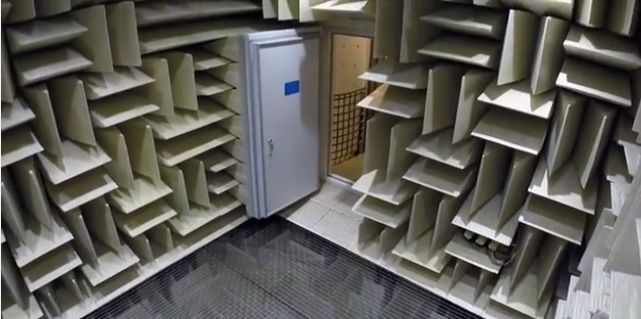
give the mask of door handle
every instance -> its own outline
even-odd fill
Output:
[[[270,137],[267,141],[269,149],[269,156],[271,157],[273,155],[274,147],[273,141]]]

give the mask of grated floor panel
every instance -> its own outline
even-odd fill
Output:
[[[276,216],[262,221],[250,220],[223,237],[206,246],[88,316],[88,318],[122,319],[127,318],[367,318],[397,318],[401,319],[422,318],[478,318],[465,310],[389,272],[366,261],[344,249],[280,217]]]

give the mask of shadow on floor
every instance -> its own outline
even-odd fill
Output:
[[[414,285],[279,217],[275,217],[261,221],[252,220],[165,270],[92,314],[87,318],[172,318],[396,318],[400,319],[427,318],[480,318]]]

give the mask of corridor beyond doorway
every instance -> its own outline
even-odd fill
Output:
[[[369,112],[355,105],[369,93],[368,83],[357,78],[369,68],[372,56],[372,40],[366,37],[338,34],[332,34],[331,93],[331,127],[330,164],[330,174],[348,182],[353,182],[362,175],[364,145],[365,141],[365,127]]]

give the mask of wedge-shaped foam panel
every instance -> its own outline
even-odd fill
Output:
[[[47,86],[50,97],[51,105],[55,113],[56,119],[61,137],[63,137],[85,145],[96,146],[96,141],[94,136],[85,95],[83,91],[84,88],[82,82],[77,78],[70,76],[71,77],[58,78],[47,83]]]
[[[214,182],[210,178],[208,182],[203,161],[195,159],[190,159],[178,165],[184,174],[184,176],[188,198],[190,202],[200,205],[207,208],[210,204],[208,191],[215,192],[209,188],[210,182]]]
[[[10,22],[21,22],[25,21],[30,20],[36,17],[35,5],[34,0],[29,0],[25,1],[10,1],[10,7],[5,10],[5,7],[3,3],[3,21]],[[9,11],[6,16],[6,21],[4,11]]]
[[[375,14],[375,1],[365,0],[358,0],[354,1],[344,0],[331,0],[325,1],[311,7],[312,11],[318,11],[331,13],[348,14],[363,17],[373,17]]]
[[[230,155],[226,152],[222,150],[214,150],[200,156],[199,159],[203,161],[205,168],[209,171],[216,173],[220,172],[235,165],[239,163],[239,160]]]
[[[409,167],[414,160],[414,156],[404,151],[419,134],[420,128],[420,120],[402,120],[392,127],[390,131],[390,143],[386,171],[388,180],[392,180],[400,178],[404,173],[407,167]]]
[[[477,162],[479,160],[482,148],[482,141],[474,138],[468,139],[460,143],[456,144],[451,143],[453,133],[453,129],[446,129],[430,134],[419,137],[407,147],[407,151],[414,153],[418,155],[462,170]]]
[[[466,240],[461,233],[457,233],[450,242],[446,245],[445,250],[446,253],[458,259],[492,273],[498,274],[502,266],[495,264],[485,249],[480,249],[472,242]]]
[[[208,190],[212,193],[216,195],[220,195],[239,185],[239,181],[238,181],[231,176],[226,173],[222,172],[220,173],[211,173],[207,174],[208,186]]]
[[[480,6],[492,8],[499,9],[503,8],[503,4],[502,4],[501,0],[472,0],[472,2],[471,3],[477,6]]]
[[[375,260],[379,260],[393,249],[401,239],[407,228],[406,226],[397,228],[389,228],[368,219],[364,219],[359,227],[357,246],[359,251],[363,254]]]
[[[150,102],[147,98],[135,93],[126,92],[92,102],[90,104],[92,122],[94,126],[102,128],[110,127],[146,114],[158,111],[161,108]]]
[[[399,207],[365,195],[364,194],[352,208],[355,213],[379,223],[383,224],[388,227],[396,228],[402,225],[409,219],[410,215],[411,206],[409,201],[403,204]]]
[[[416,184],[438,191],[453,197],[458,197],[462,195],[472,187],[476,173],[476,169],[472,167],[462,170],[430,160],[426,159],[419,159],[403,176],[404,179]]]
[[[298,19],[299,15],[300,7],[300,2],[295,0],[277,0],[278,2],[277,11],[278,15],[277,16],[278,20],[283,21],[290,20],[294,20]]]
[[[145,85],[140,88],[141,93],[148,98],[150,102],[159,107],[159,109],[155,114],[164,116],[173,115],[174,111],[173,96],[171,86],[171,81],[168,64],[167,60],[161,58],[145,57],[142,61],[142,65],[140,70],[155,80],[151,83]]]
[[[466,230],[503,245],[508,246],[512,244],[518,225],[518,215],[509,216],[508,220],[503,222],[499,219],[500,208],[505,199],[502,193],[495,194],[491,199],[476,210],[471,210],[471,205],[473,197],[473,192],[477,189],[473,189],[473,191],[467,198],[452,221],[453,224]]]
[[[187,51],[192,55],[194,67],[194,71],[202,71],[224,66],[234,62],[229,59],[207,50],[199,48],[196,49],[191,49]]]
[[[411,198],[416,190],[416,186],[413,184],[403,179],[399,179],[387,181],[383,170],[374,170],[363,175],[353,184],[352,188],[357,191],[394,205],[399,205]]]
[[[435,38],[418,51],[419,53],[436,58],[452,61],[495,70],[499,65],[499,58],[501,54],[501,50],[500,43],[490,40],[464,35],[442,35]]]
[[[135,237],[166,221],[175,216],[177,213],[163,201],[159,200],[128,214],[125,214],[115,211],[113,216],[117,227],[129,237]]]
[[[9,27],[6,30],[7,41],[9,48],[13,54],[19,54],[66,43],[75,38],[88,31],[88,29],[82,25],[67,17],[58,17],[45,20],[34,20],[27,23]]]
[[[622,71],[584,62],[579,60],[566,58],[562,68],[556,80],[556,85],[563,88],[597,99],[610,103],[629,108],[632,104],[630,78]],[[599,78],[591,76],[595,74],[599,74]]]
[[[587,215],[571,207],[534,195],[530,195],[519,217],[520,222],[545,232],[569,242],[580,245],[582,241]]]
[[[53,184],[60,184],[84,173],[90,171],[110,162],[111,158],[98,146],[94,147],[80,144],[68,140],[61,142],[61,148],[64,155],[61,157],[51,156],[46,153],[42,153],[38,154],[38,158],[43,168],[44,176]]]
[[[168,166],[173,166],[190,158],[206,152],[233,140],[236,137],[217,127],[211,126],[205,129],[201,129],[181,136],[177,138],[166,141],[158,141],[158,159],[161,164]]]
[[[106,14],[109,37],[109,42],[114,65],[121,66],[141,66],[142,63],[141,58],[137,28],[136,12],[133,2],[123,2],[106,6]]]
[[[113,153],[116,161],[107,167],[117,178],[121,187],[117,190],[109,194],[108,198],[111,204],[123,213],[129,213],[139,209],[157,200],[170,193],[171,189],[161,181],[156,155],[156,151],[151,128],[139,120],[129,122],[122,126],[124,134],[114,129],[101,131],[99,137],[102,143],[109,147],[109,151]]]
[[[490,109],[481,119],[472,132],[473,136],[506,146],[524,152],[534,155],[538,155],[542,148],[547,134],[547,122],[542,119],[536,118],[520,113],[506,110]]]
[[[530,228],[526,228],[525,233],[517,245],[519,250],[509,270],[501,275],[491,295],[492,300],[515,310],[532,318],[543,318],[552,298],[552,289],[555,278],[555,274],[560,263],[564,252],[567,247],[567,242],[554,237],[543,238],[541,234]]]
[[[624,156],[629,175],[633,175],[640,166],[641,168],[641,147],[639,143],[635,141],[634,132],[632,129],[633,124],[627,116],[621,114],[616,124],[617,126],[614,132],[614,139],[618,145],[619,145],[623,148]]]
[[[420,18],[432,25],[454,32],[495,39],[502,40],[504,35],[505,27],[507,21],[506,15],[499,11],[494,10],[465,5],[445,4],[445,5],[431,13]]]
[[[569,28],[569,24],[567,21],[553,17],[544,17],[540,22],[534,59],[534,63],[532,67],[531,84],[531,93],[536,95],[554,88],[557,75],[561,68],[564,54],[563,47],[563,42]]]
[[[510,150],[495,143],[487,142],[484,148],[476,182],[477,186],[472,194],[471,206],[471,210],[475,211],[487,202],[502,189],[506,177],[510,159]]]
[[[425,92],[418,90],[411,90],[385,84],[383,84],[368,96],[359,102],[357,106],[403,118],[411,119],[420,117],[424,114],[425,100]]]
[[[163,51],[193,44],[221,39],[240,34],[264,29],[266,25],[247,19],[218,19],[214,20],[207,20],[180,24],[173,26],[161,26],[142,29],[139,33],[140,46],[142,54]]]
[[[32,132],[28,128],[24,127],[25,128],[17,128],[3,133],[3,141],[5,146],[2,149],[2,167],[12,164],[18,161],[34,155],[42,151],[43,148]]]
[[[529,12],[517,10],[510,10],[499,66],[497,80],[497,85],[502,85],[516,82],[529,77],[531,70],[532,62],[535,50],[536,40],[536,33],[538,29],[539,20],[537,16]]]
[[[538,165],[529,188],[530,193],[552,200],[592,215],[595,213],[598,181],[595,179],[590,180],[584,189],[581,184],[571,161],[569,162],[558,171],[554,176],[550,176],[547,166],[546,161],[540,161]]]
[[[575,3],[577,1],[565,0],[544,0],[540,1],[514,0],[503,0],[501,1],[507,5],[512,6],[530,11],[540,15],[550,15],[565,19],[566,20],[571,20]]]
[[[242,140],[237,139],[235,139],[223,144],[220,149],[224,150],[226,152],[241,162],[247,158],[247,149],[245,145]]]
[[[133,213],[171,193],[171,190],[168,186],[161,182],[157,182],[145,177],[138,177],[133,180],[133,184],[129,187],[122,187],[112,192],[108,196],[108,200],[112,207],[113,207],[123,214]]]
[[[199,161],[192,161],[192,163],[183,164],[184,169],[172,167],[162,167],[161,172],[163,180],[173,189],[172,193],[167,199],[170,205],[177,211],[178,215],[169,221],[170,228],[182,236],[185,236],[217,218],[227,214],[242,204],[239,201],[227,194],[217,195],[208,195],[208,187],[203,163]]]
[[[230,213],[241,205],[241,202],[229,194],[224,194],[217,196],[212,196],[210,206],[209,208],[197,207],[192,208],[189,213],[180,215],[177,217],[172,219],[168,222],[171,229],[181,236],[185,236],[205,226],[209,223]]]
[[[574,151],[573,161],[582,187],[586,188],[595,171],[597,164],[602,157],[607,145],[608,135],[612,127],[616,113],[615,109],[608,105],[594,101],[590,101],[584,115],[581,130],[579,134],[580,137]]]
[[[10,227],[10,233],[7,234],[10,250],[16,261],[18,267],[23,267],[68,242],[73,238],[59,217],[50,208],[45,195],[41,186],[37,184],[37,177],[32,163],[19,163],[14,171],[21,191],[23,188],[25,192],[20,195],[25,199],[34,201],[25,206],[26,210],[21,210],[17,204],[15,195],[9,187],[15,187],[8,178],[4,178],[2,190],[7,192],[6,197],[2,199],[7,201],[4,220]]]
[[[154,132],[154,137],[164,140],[173,138],[182,135],[225,119],[233,115],[233,112],[221,105],[208,98],[202,97],[198,99],[198,110],[194,111],[190,111],[176,110],[174,115],[168,116],[157,116],[153,115],[145,117],[145,121],[149,124]]]
[[[243,0],[226,0],[220,1],[214,4],[208,1],[196,0],[190,0],[177,3],[144,3],[136,5],[136,20],[139,27],[166,24],[174,22],[229,15],[247,13],[260,10],[260,7],[251,1]]]
[[[94,72],[109,72],[113,71],[113,60],[111,52],[106,10],[102,4],[73,11],[70,14],[73,19],[89,30],[73,40],[72,45],[84,56],[91,60],[92,64],[88,69]]]
[[[233,86],[217,78],[207,74],[202,73],[198,73],[196,76],[196,91],[197,95],[202,96],[209,96],[217,94],[233,89]]]
[[[54,155],[62,156],[61,145],[61,141],[51,103],[49,92],[44,84],[28,88],[24,91],[26,99],[32,108],[36,117],[32,124],[35,132],[38,136],[44,147],[47,152]]]
[[[240,140],[245,140],[246,138],[244,131],[245,127],[244,126],[244,119],[242,116],[234,115],[220,121],[217,125],[230,133],[236,137]]]
[[[237,62],[242,62],[244,59],[243,53],[241,49],[241,43],[242,39],[240,35],[235,35],[219,39],[203,44],[203,49],[207,50],[223,57],[232,61]]]
[[[550,134],[546,148],[546,157],[548,170],[550,175],[554,174],[571,156],[580,127],[585,105],[585,99],[578,95],[565,91],[561,91],[558,95],[556,103],[556,110],[550,126],[549,133]]]
[[[10,67],[9,66],[8,54],[4,44],[5,42],[3,37],[1,45],[1,62],[2,64],[0,68],[1,70],[1,99],[2,103],[13,103],[15,95],[15,87],[14,85]]]
[[[326,0],[299,0],[298,20],[301,22],[310,22],[315,21],[324,20],[333,13],[321,10],[312,10],[313,7],[320,4]],[[269,4],[263,4],[263,11],[267,10],[266,6],[269,6]],[[268,3],[276,0],[266,0],[263,2]]]
[[[164,54],[159,54],[158,57],[165,59],[168,65],[171,84],[171,95],[173,99],[174,108],[180,108],[190,110],[197,110],[198,106],[197,95],[197,84],[194,76],[193,57],[189,54],[177,51],[172,51]]]
[[[2,247],[2,283],[6,290],[7,297],[5,300],[5,305],[1,312],[3,316],[14,318],[39,318],[43,316],[43,313],[34,296],[30,294],[26,287],[19,271],[9,254],[5,251],[4,244]]]
[[[567,54],[597,63],[615,68],[631,71],[641,67],[641,56],[638,48],[633,41],[614,35],[604,31],[588,29],[578,26],[572,26],[563,43],[564,48]]]
[[[491,167],[496,166],[492,161],[496,155],[502,153],[496,151],[486,154],[495,156],[485,156],[487,164],[482,165],[476,187],[468,196],[453,221],[455,225],[504,245],[508,246],[512,243],[518,223],[518,211],[526,201],[528,185],[535,167],[537,157],[520,152],[514,152],[506,177],[504,172],[499,172],[498,182],[493,180],[488,181],[488,172],[493,171],[484,167]],[[472,209],[472,205],[475,198],[487,198],[491,196],[489,200],[478,209]],[[498,188],[502,181],[501,177],[505,177],[502,190]]]
[[[208,97],[219,103],[226,106],[229,109],[236,113],[241,115],[246,114],[246,106],[243,101],[243,95],[242,95],[244,91],[241,89],[233,89]]]
[[[403,0],[403,9],[401,33],[399,59],[400,63],[423,62],[430,59],[417,51],[426,44],[430,40],[431,40],[440,33],[436,28],[425,28],[420,17],[434,11],[438,6],[437,1],[407,0]]]
[[[19,270],[23,276],[28,289],[32,292],[37,290],[82,264],[82,262],[78,255],[69,243],[43,256],[36,261]]]
[[[241,184],[248,184],[248,176],[247,178],[248,172],[247,165],[243,163],[237,163],[239,164],[233,166],[226,169],[225,172],[231,176],[237,181]],[[241,186],[239,187],[234,187],[229,190],[230,191],[236,191],[231,193],[236,194],[237,190],[237,189],[242,188],[244,187]]]
[[[103,201],[98,200],[87,205],[87,211],[90,207],[97,210],[82,214],[80,210],[73,210],[65,214],[64,218],[75,238],[74,245],[78,252],[84,263],[80,268],[82,272],[89,281],[92,286],[96,286],[109,279],[128,268],[136,264],[139,260],[129,247],[121,244],[114,246],[112,241],[106,243],[93,238],[93,232],[99,232],[104,233],[99,237],[105,237],[118,238],[114,223],[107,207]],[[92,221],[85,221],[85,218],[96,219]],[[114,247],[109,246],[111,243]]]
[[[388,61],[384,61],[372,67],[366,72],[359,76],[360,79],[414,90],[427,88],[427,78],[428,70],[423,65],[418,63],[402,64],[396,64]]]
[[[548,119],[551,117],[553,108],[557,94],[555,90],[550,90],[546,92],[536,95],[530,93],[530,83],[526,80],[500,86],[493,82],[488,86],[478,99],[483,102],[544,119]]]
[[[382,114],[378,114],[367,122],[368,132],[366,136],[366,145],[378,145],[373,152],[366,152],[364,159],[364,175],[355,182],[352,188],[357,191],[394,205],[399,205],[409,199],[413,194],[414,188],[411,184],[401,179],[401,177],[414,160],[414,156],[404,150],[418,136],[420,129],[420,120],[403,120],[399,122],[397,118]]]
[[[62,47],[55,49],[35,52],[22,55],[14,59],[13,64],[18,82],[21,86],[25,86],[31,84],[53,78],[54,77],[70,73],[88,68],[94,65],[92,61],[77,51],[66,47]]]
[[[17,98],[10,104],[2,104],[2,129],[3,131],[20,125],[28,122],[32,120],[36,117],[28,106],[22,98]]]
[[[434,226],[434,232],[430,248],[433,250],[442,248],[452,239],[455,234],[456,226],[451,223],[456,213],[460,208],[463,202],[463,197],[456,198],[445,195],[439,204],[436,218]]]
[[[83,174],[69,181],[56,185],[49,182],[45,182],[45,186],[52,201],[64,212],[69,211],[110,192],[117,188],[117,184],[101,169],[99,168]]]
[[[99,143],[104,150],[112,160],[104,165],[104,167],[117,184],[122,187],[132,187],[134,178],[132,169],[131,168],[127,146],[124,135],[117,128],[109,128],[111,129],[97,130],[96,132],[96,136]]]
[[[608,20],[607,29],[612,32],[618,34],[625,36],[633,36],[635,32],[634,28],[640,18],[640,12],[641,3],[637,0],[626,0],[612,3],[610,8]]]
[[[629,184],[632,182],[632,176],[629,174],[625,158],[624,152],[622,147],[616,145],[610,144],[606,152],[604,171],[605,176],[606,180],[612,183]]]
[[[431,243],[433,239],[434,230],[437,214],[441,201],[442,195],[435,191],[423,188],[415,194],[412,203],[410,219],[408,230],[404,238],[400,240],[396,247],[393,250],[393,254],[412,262],[431,271],[441,273],[451,258],[442,248],[431,250]]]
[[[587,27],[596,28],[601,28],[605,26],[607,17],[608,9],[607,11],[608,5],[607,1],[599,0],[577,0],[577,11],[575,17],[576,22]]]
[[[379,1],[376,1],[374,36],[374,43],[373,56],[379,58],[388,57],[392,59],[398,58],[400,55],[400,43],[403,13],[403,6],[398,5],[398,2],[391,0],[383,0]]]
[[[512,158],[512,163],[509,170],[504,189],[504,197],[499,216],[499,224],[503,224],[513,216],[526,200],[528,183],[530,181],[536,165],[537,157],[521,152],[515,152]]]
[[[455,121],[459,95],[457,94],[449,94],[449,92],[459,92],[462,81],[462,77],[465,71],[460,65],[448,64],[441,64],[429,70],[428,80],[428,84],[425,102],[425,113],[423,119],[423,125],[422,134],[428,134],[453,125]]]
[[[461,80],[460,90],[454,126],[454,132],[452,138],[452,143],[458,143],[469,137],[472,131],[487,110],[487,105],[477,99],[493,78],[493,74],[488,71],[483,71],[472,69],[464,74]]]
[[[84,84],[85,92],[88,100],[97,100],[145,85],[155,81],[152,78],[138,69],[133,67],[116,67],[113,72],[89,73],[85,74],[81,78]]]
[[[34,0],[36,11],[37,17],[44,17],[53,16],[62,13],[67,12],[71,10],[71,0],[53,0],[49,1],[45,0]]]
[[[242,74],[239,63],[232,63],[207,70],[203,72],[223,81],[228,84],[235,87],[240,87],[243,81]]]

